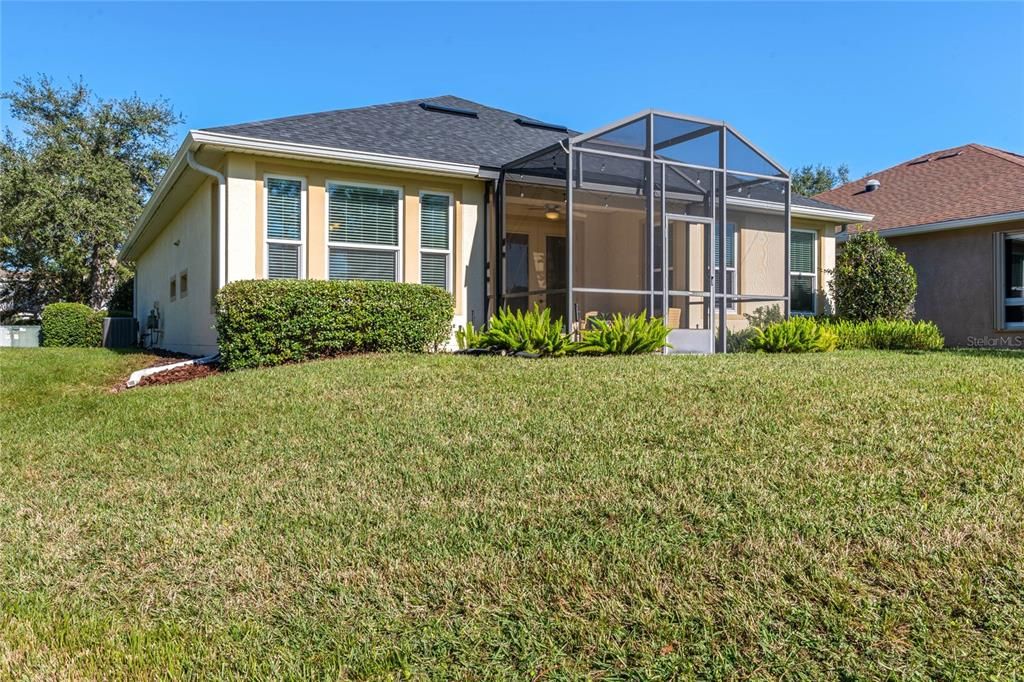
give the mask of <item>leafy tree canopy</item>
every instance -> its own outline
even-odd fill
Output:
[[[831,167],[821,164],[816,165],[807,165],[790,171],[793,192],[806,196],[812,196],[849,182],[849,167],[845,164],[841,164],[834,171]]]
[[[6,127],[0,147],[0,265],[6,272],[6,294],[15,310],[35,309],[52,301],[81,302],[98,309],[107,301],[118,282],[129,274],[116,262],[116,254],[160,178],[168,162],[173,127],[182,121],[165,100],[146,102],[135,96],[124,99],[101,100],[81,80],[64,89],[45,76],[17,80],[15,89],[1,95],[10,102],[11,116],[22,123],[24,130],[19,136]]]

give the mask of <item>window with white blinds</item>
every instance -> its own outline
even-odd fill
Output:
[[[398,188],[334,183],[327,183],[327,206],[328,278],[336,280],[360,279],[365,280],[400,281],[401,235],[401,192]]]
[[[726,223],[726,270],[724,278],[720,276],[716,278],[716,291],[721,292],[722,283],[724,282],[726,295],[736,295],[738,290],[738,280],[736,262],[736,223]],[[719,230],[716,225],[713,238],[714,250],[713,260],[716,274],[720,274],[719,260],[720,256],[719,247]],[[736,300],[727,300],[727,310],[734,313],[737,309]]]
[[[266,277],[270,279],[297,279],[303,277],[303,261],[305,226],[306,222],[305,209],[305,179],[279,176],[266,176],[264,184],[265,188],[266,256]]]
[[[817,232],[813,231],[792,229],[790,243],[790,310],[792,314],[816,315],[817,281]]]
[[[421,247],[420,276],[421,283],[436,286],[450,291],[452,288],[451,277],[452,209],[452,196],[443,194],[423,193],[420,197],[420,243]]]

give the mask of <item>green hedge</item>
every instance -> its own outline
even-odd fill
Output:
[[[453,312],[452,294],[436,287],[417,284],[365,281],[251,280],[230,283],[218,293],[216,321],[222,368],[236,369],[275,365],[337,355],[350,352],[376,352],[385,351],[422,352],[435,349],[450,338]]]
[[[44,307],[41,318],[41,342],[44,347],[98,347],[102,345],[104,311],[95,311],[86,305],[78,303],[54,303]]]
[[[941,350],[944,346],[944,338],[935,323],[925,321],[889,320],[879,319],[865,322],[858,322],[846,320],[834,320],[824,321],[820,324],[832,330],[838,336],[838,349],[921,350]]]

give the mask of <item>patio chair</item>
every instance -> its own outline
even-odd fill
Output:
[[[670,329],[676,329],[680,328],[681,316],[681,308],[668,307],[668,313],[666,317],[666,326]]]

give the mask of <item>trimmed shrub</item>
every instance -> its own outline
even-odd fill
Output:
[[[102,345],[104,311],[95,311],[88,306],[80,303],[54,303],[44,307],[41,318],[41,345],[48,347],[98,347]]]
[[[568,335],[564,333],[562,319],[551,320],[551,308],[541,309],[536,303],[533,308],[525,313],[520,310],[512,311],[507,308],[501,309],[490,320],[489,327],[482,340],[483,346],[512,353],[522,353],[545,356],[560,356],[569,351],[572,345]]]
[[[782,353],[826,352],[835,351],[837,344],[836,334],[830,329],[817,323],[814,319],[805,317],[795,317],[788,320],[770,324],[764,329],[756,328],[748,344],[750,349],[755,352]]]
[[[864,322],[857,322],[846,320],[823,321],[822,325],[830,329],[838,336],[838,349],[925,350],[941,350],[944,346],[944,338],[935,323],[923,321],[914,322],[906,320],[875,320]]]
[[[886,240],[873,232],[855,234],[844,244],[837,257],[832,279],[829,285],[837,316],[841,318],[862,321],[878,319],[909,319],[913,317],[917,285],[916,273],[903,253],[889,245]]]
[[[591,328],[583,332],[581,340],[572,346],[571,352],[585,354],[639,354],[659,351],[666,346],[669,329],[660,317],[647,318],[645,312],[638,315],[630,315],[626,317],[617,313],[609,320],[594,318],[590,320]]]
[[[218,293],[216,320],[222,367],[232,370],[301,361],[354,352],[421,352],[437,349],[449,339],[453,312],[452,295],[440,288],[419,284],[367,281],[249,280],[229,283]]]

